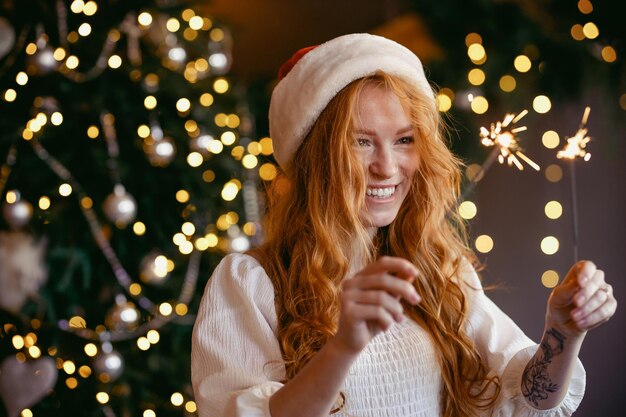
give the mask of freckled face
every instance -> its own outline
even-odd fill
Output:
[[[397,96],[393,93],[379,87],[368,85],[363,90],[359,98],[355,116],[355,146],[364,171],[367,175],[367,187],[365,207],[360,214],[363,224],[367,227],[377,228],[389,225],[396,217],[402,204],[408,193],[412,179],[419,165],[419,159],[415,143],[416,138],[414,129]]]

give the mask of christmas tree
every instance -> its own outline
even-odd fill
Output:
[[[4,404],[0,415],[15,416],[95,415],[120,416],[186,415],[195,413],[189,375],[190,335],[202,288],[212,268],[225,252],[246,250],[259,236],[257,190],[259,173],[269,180],[276,173],[272,163],[260,164],[258,159],[271,153],[271,140],[254,141],[254,121],[246,105],[246,95],[227,74],[232,60],[229,29],[199,12],[192,2],[168,1],[4,1],[0,18],[0,136],[2,216],[0,230],[0,395]]]

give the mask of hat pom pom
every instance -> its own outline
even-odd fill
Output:
[[[301,58],[309,52],[317,47],[319,45],[316,45],[303,48],[294,53],[294,55],[281,66],[279,70],[278,77],[281,81],[291,70]]]

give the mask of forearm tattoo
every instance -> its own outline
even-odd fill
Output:
[[[552,328],[547,331],[540,345],[540,348],[542,352],[541,356],[536,355],[528,364],[525,369],[522,376],[522,393],[534,406],[539,407],[539,402],[548,398],[550,393],[556,392],[559,388],[558,384],[552,383],[548,370],[548,366],[554,357],[563,351],[565,336],[556,330]]]

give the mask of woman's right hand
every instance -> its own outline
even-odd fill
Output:
[[[347,353],[356,354],[362,350],[372,338],[382,331],[386,330],[395,322],[403,321],[403,308],[401,302],[402,298],[412,305],[418,304],[421,300],[412,283],[419,272],[416,266],[402,258],[385,256],[368,265],[351,278],[347,279],[342,283],[341,304],[341,312],[338,329],[333,341],[336,345]]]

